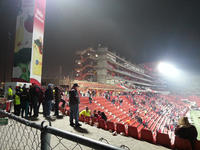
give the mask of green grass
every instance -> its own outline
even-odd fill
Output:
[[[198,133],[198,137],[197,137],[199,141],[200,139],[200,111],[195,110],[191,110],[193,111],[190,111],[191,119],[193,123],[193,124],[196,128]]]

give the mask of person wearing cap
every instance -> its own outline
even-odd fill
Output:
[[[69,99],[70,115],[70,126],[73,126],[78,127],[82,125],[79,122],[79,105],[80,101],[79,97],[78,88],[79,87],[78,84],[75,83],[71,89],[69,93]],[[75,119],[75,123],[74,125],[73,119]]]

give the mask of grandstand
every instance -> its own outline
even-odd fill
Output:
[[[80,111],[84,109],[87,105],[91,111],[95,110],[105,112],[108,119],[106,122],[103,120],[98,120],[94,118],[90,117],[80,117],[80,120],[90,125],[95,125],[100,128],[114,132],[115,131],[124,135],[132,137],[137,139],[142,140],[155,144],[159,144],[165,146],[169,148],[173,148],[177,143],[175,142],[181,142],[174,134],[174,130],[177,122],[180,117],[186,115],[189,111],[190,105],[180,100],[184,97],[178,96],[174,96],[164,95],[152,93],[142,93],[138,94],[134,93],[136,94],[131,94],[115,96],[110,96],[110,100],[105,98],[104,96],[99,96],[93,97],[93,101],[90,105],[88,97],[81,97],[80,107]],[[121,106],[117,100],[117,99],[124,99]],[[116,99],[115,104],[113,104],[112,99]],[[141,122],[136,118],[140,117],[142,120]],[[134,112],[130,115],[130,111]],[[66,110],[69,110],[68,106]],[[185,146],[182,143],[181,146]]]
[[[145,88],[153,88],[157,87],[162,88],[166,86],[158,79],[159,78],[153,76],[151,72],[151,71],[140,65],[138,65],[134,64],[119,56],[110,50],[106,47],[99,46],[95,49],[96,48],[88,48],[84,50],[76,52],[75,61],[74,78],[77,80],[95,82],[106,84],[121,84],[129,87],[130,88],[142,87]]]
[[[108,119],[107,121],[89,117],[80,117],[80,120],[90,125],[95,125],[99,128],[115,132],[141,140],[143,140],[155,144],[159,144],[169,148],[186,149],[184,150],[190,149],[190,143],[175,136],[174,131],[179,118],[185,116],[189,116],[191,123],[196,126],[200,137],[199,118],[198,114],[200,109],[200,99],[197,95],[197,89],[193,90],[194,92],[190,93],[193,86],[194,87],[199,87],[195,79],[190,87],[188,83],[186,88],[182,87],[175,90],[159,75],[156,69],[156,63],[146,63],[138,65],[132,63],[112,52],[105,47],[99,46],[96,49],[90,48],[77,52],[75,60],[75,81],[72,83],[77,83],[80,85],[81,95],[80,111],[84,109],[87,105],[91,111],[95,110],[100,111],[105,113]],[[89,91],[95,91],[93,97],[93,102],[89,104],[89,99],[87,93]],[[123,98],[123,104],[118,102]],[[68,106],[66,110],[69,110]],[[198,150],[200,149],[198,145]]]

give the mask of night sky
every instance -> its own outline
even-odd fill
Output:
[[[72,70],[75,51],[84,49],[90,46],[95,47],[100,43],[105,46],[107,46],[113,51],[133,62],[138,63],[161,61],[163,60],[171,62],[181,69],[189,71],[199,71],[200,61],[200,2],[188,0],[47,0],[46,16],[44,45],[45,49],[44,54],[44,64],[43,71],[45,75],[55,76],[58,72],[60,64],[63,68],[64,74],[67,75]]]

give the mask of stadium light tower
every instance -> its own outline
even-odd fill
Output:
[[[158,71],[163,75],[167,77],[173,78],[177,78],[180,74],[180,71],[173,65],[169,63],[164,62],[160,62],[158,65]]]

